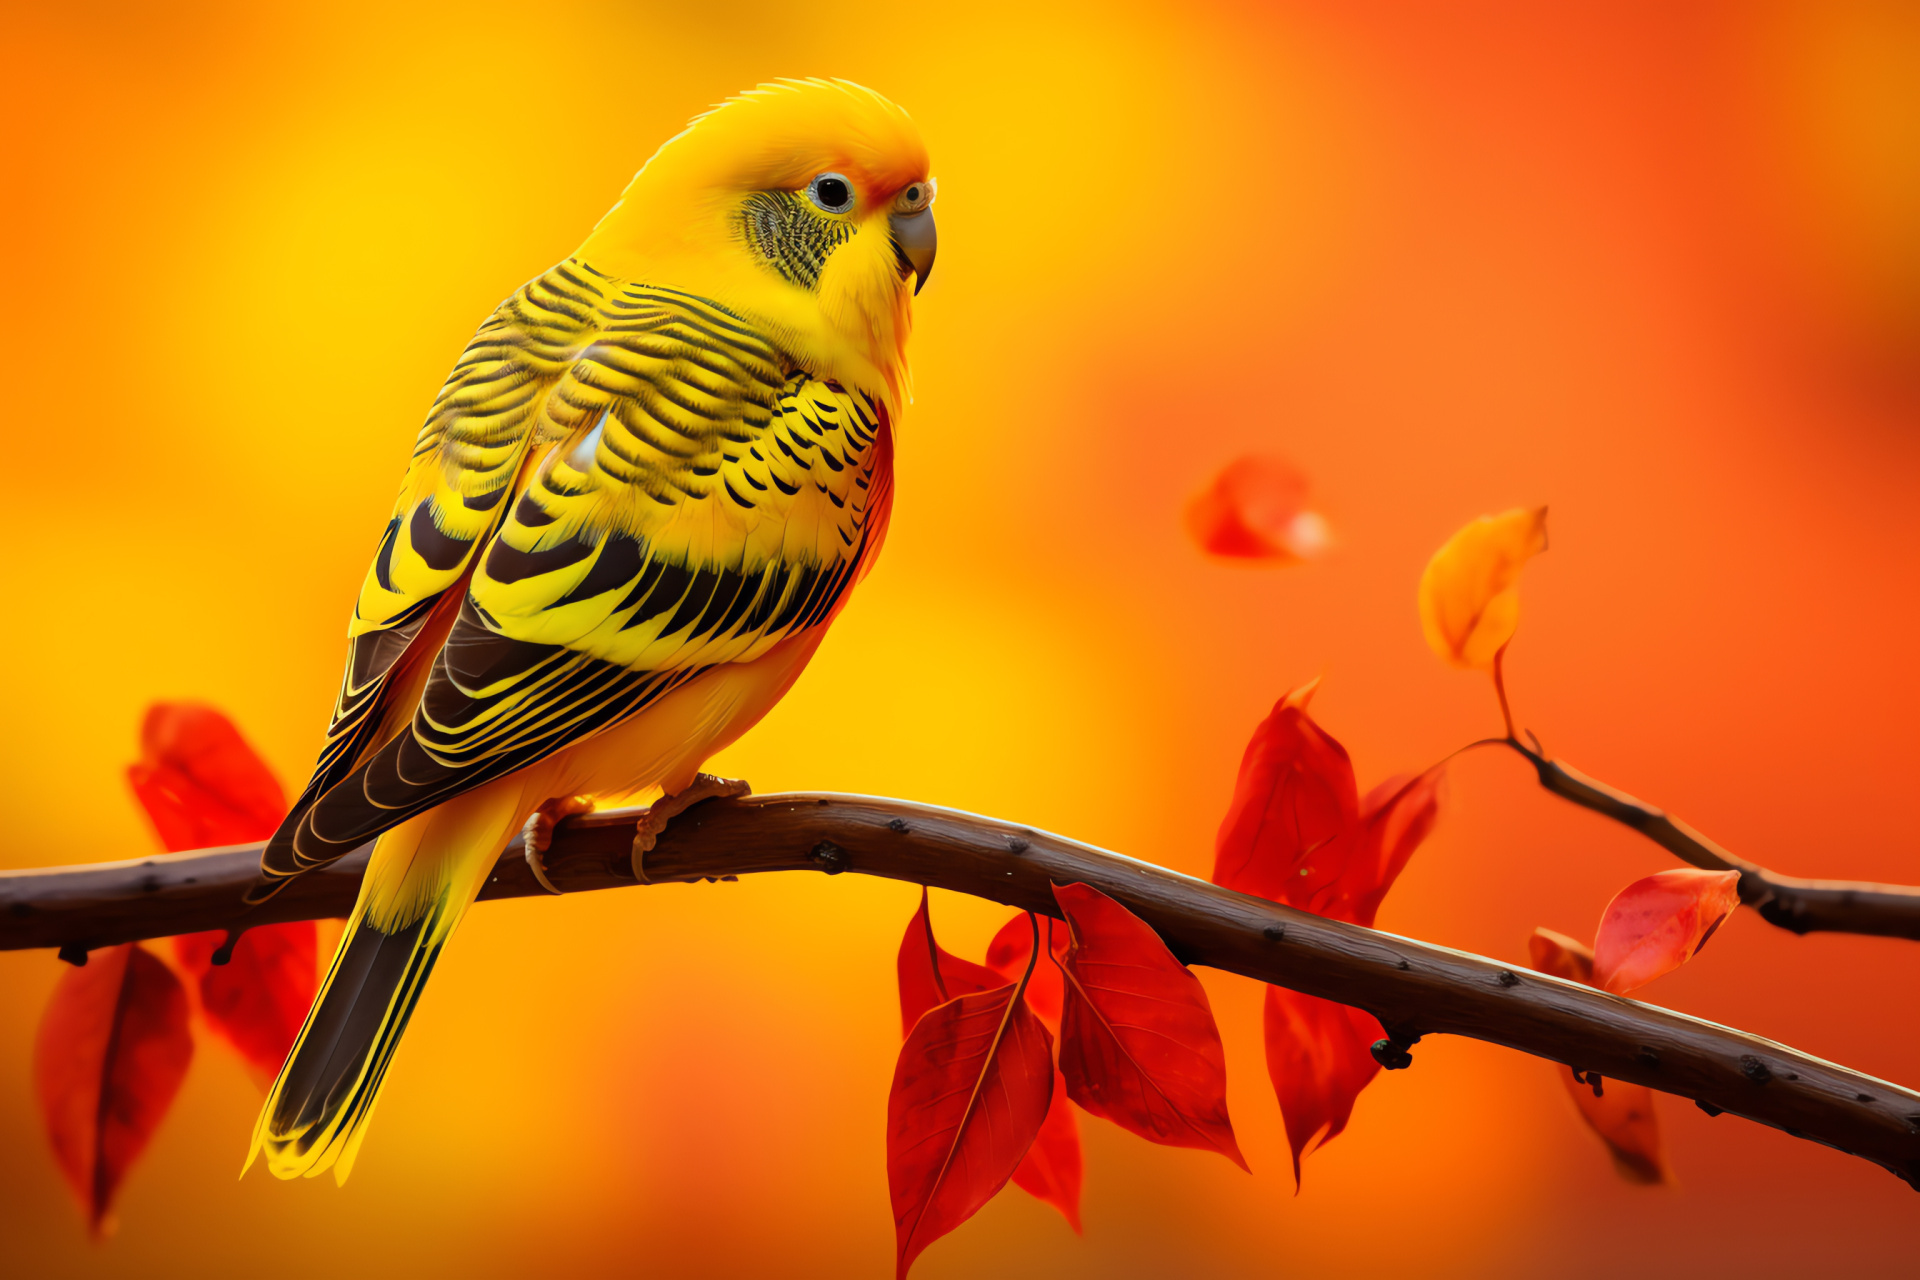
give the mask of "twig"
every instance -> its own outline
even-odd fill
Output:
[[[705,801],[675,820],[635,867],[633,835],[640,810],[612,811],[566,820],[557,829],[544,861],[552,883],[566,892],[777,871],[854,871],[954,890],[1057,917],[1049,883],[1084,882],[1115,898],[1148,922],[1180,958],[1370,1010],[1380,1019],[1399,1053],[1427,1033],[1464,1035],[1695,1100],[1706,1110],[1734,1113],[1874,1162],[1920,1185],[1920,1094],[1735,1030],[1473,955],[1313,916],[1138,861],[1004,821],[900,801],[848,795],[788,794]],[[257,873],[257,846],[120,863],[0,874],[0,948],[98,946],[154,936],[345,914],[353,904],[365,854],[301,879],[250,915],[239,900]],[[546,895],[515,846],[501,858],[481,898]]]
[[[1515,727],[1504,679],[1504,657],[1508,644],[1503,643],[1494,654],[1492,669],[1492,678],[1498,702],[1504,722],[1507,741],[1515,741]]]
[[[1738,871],[1740,899],[1770,923],[1798,934],[1829,931],[1920,940],[1920,888],[1873,883],[1803,879],[1781,875],[1738,857],[1669,814],[1594,779],[1509,737],[1502,742],[1533,765],[1541,785],[1552,793],[1634,829],[1694,867]]]

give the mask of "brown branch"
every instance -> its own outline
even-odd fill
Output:
[[[1669,814],[1598,781],[1509,737],[1489,740],[1508,746],[1532,764],[1541,785],[1552,793],[1630,827],[1696,868],[1738,871],[1740,899],[1770,923],[1798,934],[1829,931],[1920,940],[1920,888],[1875,883],[1803,879],[1781,875],[1738,857]]]
[[[1370,1010],[1389,1031],[1375,1054],[1394,1066],[1423,1034],[1458,1034],[1693,1099],[1711,1113],[1731,1112],[1872,1161],[1920,1185],[1920,1094],[1738,1031],[1477,956],[1325,919],[1237,893],[1165,869],[1003,821],[895,800],[843,795],[789,794],[703,801],[672,822],[636,868],[632,840],[640,810],[611,811],[562,822],[545,861],[550,880],[567,892],[775,871],[862,872],[961,892],[1056,916],[1050,883],[1084,882],[1114,897],[1151,924],[1180,958]],[[101,946],[140,938],[348,913],[356,896],[364,853],[301,879],[261,909],[245,912],[239,897],[256,876],[257,846],[120,863],[0,874],[0,949]],[[481,898],[539,895],[542,891],[515,845],[501,859]]]

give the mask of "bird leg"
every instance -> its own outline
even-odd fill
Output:
[[[544,855],[550,844],[556,824],[568,816],[593,812],[594,800],[586,796],[549,798],[531,813],[523,826],[522,835],[525,860],[537,882],[550,893],[559,894],[563,892],[553,884],[546,873]]]
[[[751,787],[745,780],[723,778],[702,772],[696,774],[690,784],[674,794],[664,796],[650,806],[636,824],[632,855],[635,877],[642,883],[650,883],[643,869],[643,856],[651,850],[672,819],[699,802],[713,798],[729,798],[751,794]]]

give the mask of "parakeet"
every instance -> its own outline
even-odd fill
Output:
[[[313,778],[265,850],[258,901],[296,877],[377,839],[357,903],[321,991],[257,1121],[252,1150],[279,1177],[349,1174],[395,1048],[438,956],[502,851],[527,819],[555,798],[683,792],[705,759],[758,722],[795,681],[881,548],[891,511],[893,426],[910,388],[906,356],[914,296],[930,273],[936,247],[927,152],[908,114],[873,91],[841,80],[768,83],[713,108],[659,148],[574,255],[513,293],[478,329],[429,412],[350,619],[347,669]]]

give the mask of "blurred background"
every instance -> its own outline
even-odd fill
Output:
[[[797,689],[717,766],[757,786],[879,792],[1001,815],[1203,875],[1247,733],[1287,687],[1324,676],[1315,712],[1353,751],[1363,787],[1499,727],[1484,679],[1442,668],[1422,645],[1412,595],[1424,559],[1468,517],[1525,503],[1551,504],[1553,549],[1530,569],[1509,669],[1518,715],[1555,752],[1784,873],[1920,882],[1913,812],[1920,467],[1920,6],[1886,0],[1721,3],[832,4],[15,4],[0,19],[8,508],[1,866],[126,858],[153,844],[120,776],[148,700],[203,697],[229,710],[291,785],[305,778],[337,682],[344,623],[420,419],[465,339],[501,296],[571,251],[657,144],[708,103],[776,75],[845,75],[893,96],[921,122],[941,184],[942,260],[916,311],[918,401],[899,434],[899,499],[888,552]],[[59,967],[51,953],[0,953],[0,1231],[9,1275],[885,1275],[892,1264],[883,1116],[898,1037],[892,955],[916,894],[895,882],[798,876],[483,906],[470,917],[420,1009],[351,1184],[235,1179],[259,1097],[236,1059],[207,1038],[173,1112],[122,1193],[118,1237],[91,1246],[46,1149],[28,1078],[32,1031]],[[1259,1050],[1257,986],[1209,971],[1250,1178],[1213,1155],[1154,1147],[1087,1118],[1086,1237],[1014,1189],[924,1255],[918,1277],[1910,1274],[1920,1198],[1881,1169],[1670,1098],[1661,1104],[1677,1189],[1623,1185],[1546,1064],[1470,1041],[1432,1040],[1362,1097],[1349,1132],[1310,1160],[1297,1199]],[[1479,753],[1456,766],[1450,810],[1383,910],[1382,928],[1518,961],[1536,924],[1588,937],[1614,890],[1673,862],[1634,835],[1540,793],[1514,758]],[[1782,932],[1745,913],[1648,997],[1910,1084],[1920,1082],[1920,946]],[[1309,475],[1338,547],[1317,564],[1267,571],[1210,563],[1181,532],[1180,508],[1227,460],[1254,449],[1287,455]],[[937,893],[942,942],[977,959],[1005,909]],[[313,435],[345,401],[361,406],[351,431]],[[386,307],[375,332],[359,307],[376,278]]]

